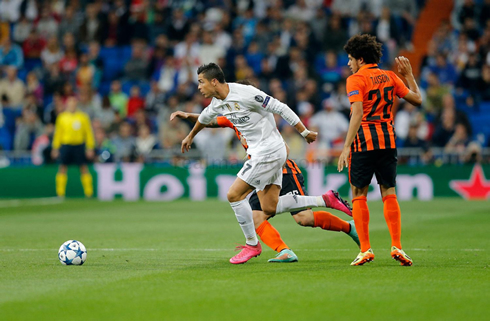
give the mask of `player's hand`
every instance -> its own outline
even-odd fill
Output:
[[[348,167],[349,165],[348,160],[350,153],[350,147],[344,147],[338,161],[338,171],[340,172],[342,171],[344,167]]]
[[[51,157],[54,159],[57,159],[59,155],[59,150],[57,149],[52,149],[51,153]]]
[[[313,131],[310,131],[310,132],[305,138],[308,144],[309,144],[315,141],[317,138],[318,133]]]
[[[92,149],[87,149],[86,152],[86,157],[88,160],[92,160],[94,157],[94,150]]]
[[[191,148],[191,147],[193,140],[190,136],[187,136],[182,142],[181,148],[181,152],[183,153],[188,152]]]
[[[176,118],[186,119],[188,118],[188,114],[186,112],[180,111],[175,111],[177,112],[173,112],[170,116],[170,121],[174,120]]]
[[[410,62],[407,58],[403,56],[400,56],[396,58],[395,59],[397,63],[398,72],[404,77],[411,76],[412,74],[412,68]]]

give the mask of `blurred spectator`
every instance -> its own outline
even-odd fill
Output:
[[[24,57],[27,59],[39,59],[44,48],[46,44],[46,42],[44,39],[40,38],[38,33],[36,29],[33,29],[26,40],[24,41],[23,45],[23,49]]]
[[[150,84],[150,90],[146,96],[145,101],[145,110],[148,115],[153,118],[158,114],[159,110],[163,108],[165,105],[165,94],[161,92],[156,81],[152,81]]]
[[[86,16],[79,30],[80,39],[83,43],[87,44],[92,41],[96,41],[98,42],[102,41],[103,26],[101,22],[98,17],[97,8],[95,4],[88,3],[85,10]]]
[[[26,83],[26,94],[32,94],[35,98],[37,104],[40,105],[43,103],[44,92],[42,84],[39,81],[35,72],[31,71],[31,72],[27,74]]]
[[[128,31],[125,23],[120,21],[121,18],[118,15],[116,11],[109,11],[107,18],[107,23],[103,31],[102,37],[104,46],[111,47],[118,45],[125,45],[129,42]]]
[[[417,8],[415,1],[398,0],[387,0],[385,3],[390,10],[393,14],[399,21],[400,27],[400,31],[403,41],[408,45],[411,41],[412,34],[417,17],[418,13]]]
[[[65,9],[59,25],[59,31],[58,36],[61,40],[63,34],[68,32],[72,34],[76,37],[77,39],[79,30],[80,30],[81,22],[77,15],[75,13],[75,8],[72,6],[67,6]]]
[[[107,136],[105,131],[101,128],[95,128],[94,130],[95,148],[94,153],[95,151],[95,157],[94,161],[97,163],[103,163],[112,162],[114,159],[114,155],[116,151],[116,147]]]
[[[437,75],[433,73],[429,73],[427,80],[428,86],[426,90],[426,102],[424,106],[426,112],[433,115],[439,114],[442,108],[442,97],[446,94],[450,93],[450,89],[449,86],[441,84]]]
[[[311,128],[319,133],[319,143],[327,148],[340,146],[341,145],[349,127],[349,123],[345,116],[336,110],[339,106],[335,105],[335,101],[329,99],[323,100],[323,110],[315,114],[310,121]]]
[[[479,91],[478,92],[480,96],[481,94],[481,99],[484,101],[490,101],[490,65],[484,65],[482,68],[482,76],[479,82],[478,87]]]
[[[54,130],[54,124],[49,124],[44,127],[44,133],[35,139],[32,145],[32,163],[35,165],[48,164],[53,163],[53,159],[51,157],[51,152],[52,148],[51,147]]]
[[[337,56],[334,51],[328,51],[325,55],[325,66],[321,71],[320,69],[319,74],[323,82],[329,83],[332,84],[337,84],[341,79],[341,69],[338,65]]]
[[[46,46],[42,52],[41,53],[41,59],[43,63],[45,68],[48,68],[48,66],[57,63],[62,59],[64,55],[60,47],[57,37],[52,37],[50,38],[49,38]]]
[[[288,157],[297,161],[304,159],[306,150],[306,146],[305,141],[297,132],[293,127],[289,125],[285,125],[282,130],[282,135],[286,144],[288,145],[289,149],[289,153]]]
[[[147,70],[148,62],[145,56],[145,46],[144,42],[138,41],[132,45],[132,55],[130,60],[126,64],[124,68],[124,74],[127,79],[131,81],[144,81],[147,76]]]
[[[115,155],[115,161],[122,162],[129,162],[134,160],[135,152],[135,139],[132,135],[132,129],[131,125],[127,122],[122,122],[120,126],[118,135],[111,140],[114,145],[115,149],[114,157]]]
[[[139,127],[138,131],[138,135],[135,142],[137,159],[140,162],[145,162],[146,159],[150,152],[154,149],[157,142],[156,138],[152,135],[148,126],[143,125]]]
[[[137,110],[142,109],[144,108],[145,104],[145,100],[141,96],[141,92],[139,87],[137,86],[132,86],[130,91],[130,95],[129,99],[127,103],[127,117],[132,117]]]
[[[187,135],[189,131],[189,127],[185,123],[178,119],[161,124],[159,133],[160,147],[167,149],[180,148],[181,142]]]
[[[341,16],[334,14],[330,18],[327,30],[323,33],[323,49],[326,51],[331,50],[336,53],[340,53],[343,51],[343,47],[348,39],[348,36],[346,30],[342,28],[341,23]],[[345,0],[339,1],[336,0],[335,3],[339,2],[343,2],[348,3]]]
[[[58,22],[54,18],[52,14],[51,10],[49,6],[44,6],[41,10],[40,16],[35,27],[41,38],[46,40],[54,36],[58,36]]]
[[[168,20],[168,24],[167,27],[169,40],[175,43],[183,40],[185,36],[189,31],[190,25],[182,10],[179,8],[172,11],[172,18]]]
[[[212,62],[217,63],[219,58],[225,56],[225,52],[224,48],[220,47],[213,41],[212,32],[203,32],[203,42],[200,49],[199,55],[200,63],[205,64]]]
[[[16,43],[21,44],[28,38],[31,33],[31,31],[33,27],[32,23],[24,16],[22,16],[18,22],[14,25],[13,32],[13,39]]]
[[[68,80],[73,80],[75,77],[75,72],[78,66],[78,61],[77,52],[72,48],[70,49],[66,49],[64,55],[60,60],[59,62],[61,74]]]
[[[482,69],[481,64],[477,61],[478,58],[476,54],[473,53],[468,56],[468,61],[461,72],[459,78],[457,82],[457,86],[469,92],[472,102],[467,101],[467,105],[473,106],[475,100],[477,103],[480,99],[479,86],[482,76]]]
[[[464,125],[462,124],[456,124],[454,128],[454,132],[453,134],[449,139],[445,146],[445,152],[451,154],[451,153],[464,154],[466,148],[469,142],[469,139],[468,134]]]
[[[417,134],[420,139],[425,140],[429,134],[429,130],[428,125],[423,118],[423,116],[417,108],[408,102],[404,102],[401,109],[397,113],[395,119],[395,125],[397,138],[404,140],[406,139],[409,133],[410,126],[416,126],[418,131]]]
[[[439,147],[444,147],[447,143],[454,133],[455,129],[456,115],[455,110],[451,109],[445,109],[442,114],[441,118],[441,122],[435,130],[434,134],[432,138],[433,145]]]
[[[307,5],[305,0],[296,0],[295,4],[291,5],[286,12],[286,16],[292,19],[299,20],[306,22],[310,21],[314,18],[315,14],[315,9],[311,3],[310,1],[310,6]]]
[[[63,99],[60,93],[55,93],[53,96],[53,100],[51,104],[50,104],[45,108],[44,115],[44,121],[45,123],[55,125],[57,117],[57,116],[65,110],[65,105],[63,101]]]
[[[17,122],[16,131],[14,141],[14,150],[25,150],[30,149],[30,146],[34,139],[40,135],[44,132],[44,128],[35,111],[33,111],[30,109],[23,109],[21,118]]]
[[[59,64],[58,63],[54,63],[50,65],[48,65],[44,68],[47,68],[47,72],[45,72],[45,75],[43,80],[44,84],[44,90],[45,94],[50,95],[51,95],[57,91],[61,91],[64,83],[64,80],[60,72]]]
[[[88,54],[82,53],[80,56],[80,60],[77,68],[75,77],[76,79],[76,83],[78,87],[93,87],[97,88],[98,83],[94,81],[95,73],[96,75],[96,70],[94,66],[90,63]]]
[[[9,66],[6,70],[6,77],[0,80],[0,96],[5,95],[8,99],[12,108],[18,108],[22,107],[22,103],[23,103],[26,91],[26,88],[24,84],[17,76],[17,70],[14,66]]]
[[[208,164],[218,164],[227,158],[227,145],[232,137],[229,136],[230,130],[225,132],[218,128],[211,128],[201,132],[202,135],[196,137],[194,141],[197,147],[201,154],[201,158]],[[212,141],[212,145],[208,143]],[[171,122],[172,124],[175,120]]]
[[[11,42],[10,38],[6,37],[4,41],[0,48],[0,68],[3,68],[5,66],[11,66],[17,68],[23,67],[24,62],[24,58],[22,50],[20,46],[16,44]]]
[[[425,150],[429,149],[428,148],[428,145],[426,141],[420,138],[418,134],[419,130],[419,125],[415,122],[412,121],[409,125],[406,137],[404,138],[403,139],[402,147],[405,148],[421,148]],[[397,133],[398,135],[398,131],[397,129]]]
[[[149,27],[149,35],[150,43],[155,46],[156,40],[160,35],[166,35],[167,31],[167,28],[165,20],[163,14],[159,12],[155,12],[154,17],[154,22]]]
[[[111,90],[109,94],[109,97],[111,104],[119,114],[122,118],[125,118],[126,116],[128,97],[121,89],[121,85],[120,81],[116,80],[114,80],[111,84]]]
[[[457,74],[455,69],[453,65],[449,64],[448,63],[447,59],[445,54],[439,53],[436,57],[436,65],[429,68],[437,77],[442,84],[455,85],[457,78]]]
[[[128,21],[129,25],[129,30],[131,30],[131,35],[130,33],[131,40],[136,40],[134,39],[143,40],[147,43],[150,39],[149,34],[149,30],[150,30],[145,22],[145,13],[139,9],[137,10],[133,10],[130,17]]]
[[[95,102],[91,99],[91,91],[89,87],[86,87],[81,90],[80,89],[79,95],[78,106],[79,110],[89,115],[90,119],[94,119],[97,110],[100,110],[100,107],[96,106]]]
[[[99,120],[102,126],[105,130],[108,130],[113,122],[115,118],[115,113],[114,109],[111,104],[110,100],[108,96],[104,96],[102,100],[102,103],[100,109],[96,110],[94,118]]]

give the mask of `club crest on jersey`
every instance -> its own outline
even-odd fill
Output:
[[[357,90],[353,90],[355,91],[352,91],[348,93],[348,97],[352,97],[351,96],[359,94],[359,91]]]
[[[265,99],[265,100],[262,105],[263,108],[265,108],[269,102],[270,100],[270,96],[267,96]]]
[[[264,101],[264,98],[262,96],[258,95],[256,95],[255,98],[256,101],[260,103]]]
[[[239,111],[240,109],[240,108],[239,104],[235,102],[235,104],[234,102],[235,110]]]

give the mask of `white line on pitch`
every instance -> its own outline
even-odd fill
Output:
[[[48,198],[40,198],[20,199],[4,200],[0,200],[0,208],[14,207],[27,206],[48,205],[62,203],[63,201],[64,200],[57,197],[50,197]]]

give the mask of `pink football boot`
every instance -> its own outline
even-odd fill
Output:
[[[261,254],[262,250],[260,242],[255,246],[247,245],[247,244],[243,246],[237,246],[235,250],[241,250],[240,252],[229,260],[231,264],[242,264],[246,262],[252,258],[255,257],[259,256]]]
[[[350,216],[352,216],[352,209],[348,202],[342,199],[336,191],[331,190],[322,195],[322,197],[326,205],[326,207],[338,210],[343,212]]]

